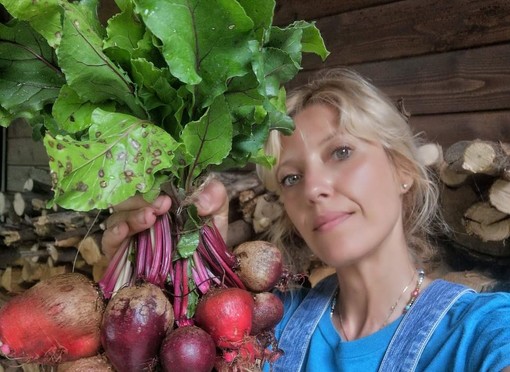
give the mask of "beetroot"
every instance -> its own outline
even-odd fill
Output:
[[[211,336],[204,330],[196,326],[191,325],[178,328],[170,332],[165,338],[162,345],[160,353],[160,359],[164,372],[171,372],[190,371],[199,372],[211,372],[214,366],[216,355],[216,349],[215,344]]]
[[[202,298],[197,306],[195,315],[196,323],[211,335],[217,346],[221,348],[234,348],[240,345],[245,337],[250,333],[251,329],[253,314],[254,301],[251,293],[243,289],[237,288],[219,288],[209,290]]]
[[[273,363],[272,357],[278,358],[281,351],[277,351],[278,355],[270,350],[255,336],[247,336],[239,347],[235,349],[223,349],[221,355],[216,359],[215,368],[217,372],[244,372],[248,371],[252,372],[261,371],[261,367],[266,360],[270,363]]]
[[[169,301],[161,289],[152,283],[144,283],[120,289],[109,302],[104,313],[101,332],[101,339],[106,355],[116,370],[124,372],[152,370],[156,363],[160,347],[168,328],[173,324],[174,319],[173,308]]]
[[[96,355],[91,357],[83,358],[73,361],[66,362],[58,365],[57,372],[114,372],[114,369],[107,359],[104,355]]]
[[[104,302],[93,282],[83,275],[75,273],[66,273],[41,281],[26,291],[7,302],[0,310],[0,350],[8,357],[41,364],[54,364],[96,355],[100,348],[100,326],[104,308]]]
[[[255,295],[254,298],[254,307],[252,325],[251,334],[256,335],[262,332],[273,329],[282,318],[284,311],[284,307],[280,298],[271,292],[263,292]]]
[[[243,283],[248,289],[254,292],[263,292],[271,290],[278,282],[281,278],[283,273],[283,260],[281,251],[275,245],[265,241],[250,241],[241,244],[233,251],[239,262],[239,266],[236,272]]]

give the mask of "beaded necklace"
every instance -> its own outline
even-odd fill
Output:
[[[425,277],[425,272],[421,268],[418,272],[418,278],[415,289],[414,289],[408,302],[403,310],[403,314],[407,313],[412,306],[415,302],[418,296]],[[380,328],[381,329],[385,327],[391,316],[394,312],[400,300],[404,294],[408,289],[411,283],[415,276],[414,274],[410,281],[408,284],[403,290],[395,302],[391,307],[388,315],[383,323]],[[333,316],[335,311],[337,300],[338,294],[338,290],[334,296],[332,301],[330,315]],[[344,329],[343,321],[341,313],[339,311],[339,319],[340,327],[346,341],[350,341],[349,340],[346,333]]]

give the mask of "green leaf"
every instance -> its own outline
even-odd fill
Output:
[[[302,28],[289,27],[285,28],[273,27],[271,29],[269,41],[267,42],[266,47],[280,50],[288,54],[298,70],[301,64],[303,46],[302,44],[303,32]]]
[[[172,79],[167,68],[158,68],[152,63],[144,59],[139,58],[131,60],[133,81],[137,84],[139,96],[149,114],[151,121],[165,128],[174,138],[178,138],[182,128],[181,121],[184,104],[183,99],[179,96],[178,92],[170,83]]]
[[[199,242],[199,232],[198,230],[192,231],[181,235],[178,242],[177,246],[177,250],[181,258],[187,258],[191,257],[196,250]]]
[[[264,63],[263,67],[264,69],[266,94],[270,97],[278,96],[281,86],[289,81],[297,74],[299,70],[292,59],[289,54],[279,49],[273,48],[265,48],[263,52]]]
[[[59,45],[62,33],[61,18],[62,9],[61,8],[61,4],[63,0],[40,0],[36,1],[30,0],[0,0],[0,2],[12,16],[20,20],[29,22],[33,28],[35,30],[45,38],[50,46],[55,47]]]
[[[4,127],[8,127],[12,122],[15,119],[14,116],[0,106],[0,126]]]
[[[116,61],[120,63],[121,62],[127,63],[133,56],[134,52],[138,47],[138,43],[143,39],[145,32],[145,28],[138,18],[133,12],[132,6],[129,2],[126,9],[110,18],[108,21],[107,30],[107,38],[105,38],[103,46],[105,53],[113,58],[113,55],[117,56]]]
[[[60,66],[66,76],[68,85],[76,91],[84,101],[95,103],[112,100],[116,101],[129,107],[136,116],[143,118],[145,114],[135,95],[135,88],[129,76],[106,56],[102,50],[102,39],[91,28],[90,23],[74,5],[70,3],[65,5],[64,30],[60,46],[57,51]]]
[[[57,65],[55,54],[43,38],[32,29],[28,23],[15,21],[6,26],[0,23],[0,82],[0,106],[5,110],[10,112],[9,116],[30,118],[39,114],[47,104],[53,103],[59,93],[60,88],[65,82],[64,78]]]
[[[271,27],[273,19],[273,15],[275,7],[275,0],[259,0],[255,1],[251,0],[237,0],[242,6],[247,14],[252,20],[255,26],[253,27],[257,40],[262,43]]]
[[[164,130],[130,115],[107,112],[97,108],[92,115],[93,123],[89,129],[89,141],[77,141],[67,136],[58,135],[54,137],[48,134],[45,136],[44,143],[50,159],[50,167],[56,187],[53,201],[65,208],[76,210],[104,209],[121,202],[138,192],[143,193],[151,189],[155,181],[154,175],[161,170],[175,170],[172,161],[174,152],[179,145]]]
[[[190,175],[193,179],[197,177],[211,164],[219,164],[229,154],[232,144],[232,140],[233,128],[230,114],[225,103],[224,97],[220,96],[215,100],[206,113],[199,121],[191,122],[187,124],[182,132],[182,140],[185,145],[187,153],[194,157],[194,161],[190,168]]]
[[[215,0],[202,1],[196,0],[135,0],[136,10],[144,20],[146,25],[162,42],[162,52],[172,74],[186,84],[195,85],[201,84],[195,89],[198,99],[197,106],[206,107],[220,94],[226,90],[226,83],[229,78],[246,74],[250,69],[249,63],[251,55],[248,44],[254,23],[237,1]]]
[[[92,121],[91,117],[94,110],[99,107],[107,111],[113,111],[116,105],[112,102],[106,102],[99,104],[94,104],[90,102],[84,102],[74,90],[67,85],[64,85],[61,90],[60,93],[53,106],[52,114],[57,124],[59,129],[69,133],[75,133],[86,129],[91,125]]]
[[[290,25],[286,28],[289,29],[302,30],[302,38],[301,43],[303,52],[308,52],[317,54],[324,61],[330,53],[326,48],[325,44],[320,32],[317,28],[314,23],[309,23],[305,21],[297,21]]]

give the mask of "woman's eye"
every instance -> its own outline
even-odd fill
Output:
[[[286,175],[288,176],[284,176],[281,180],[280,183],[283,187],[287,187],[295,185],[299,180],[300,178],[300,176],[296,175]]]
[[[350,147],[344,146],[342,146],[337,148],[333,151],[333,155],[336,159],[341,160],[347,159],[351,154],[352,153],[352,149]]]

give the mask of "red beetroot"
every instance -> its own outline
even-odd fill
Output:
[[[91,357],[83,358],[73,361],[66,362],[58,365],[57,372],[114,372],[114,369],[107,359],[104,355],[96,355]]]
[[[26,291],[7,302],[0,310],[0,350],[8,357],[41,364],[56,364],[85,357],[96,355],[100,347],[100,326],[104,308],[104,302],[93,282],[83,275],[75,273],[66,273],[41,281]]]
[[[215,344],[212,338],[207,332],[200,328],[192,325],[178,328],[172,331],[166,336],[161,348],[160,355],[160,359],[164,372],[171,372],[190,371],[197,372],[211,372],[214,366],[216,355],[216,349]]]
[[[107,305],[103,319],[101,334],[101,339],[106,355],[116,370],[124,372],[138,372],[148,370],[152,370],[156,363],[160,347],[168,328],[173,324],[174,319],[173,308],[169,301],[161,289],[155,285],[148,283],[122,288],[114,295]]]
[[[281,251],[275,245],[265,241],[250,241],[241,244],[233,251],[239,262],[239,266],[236,272],[243,283],[248,289],[254,292],[263,292],[271,290],[278,282],[281,278],[283,273],[283,260]]]
[[[264,331],[273,329],[282,318],[283,317],[284,307],[282,302],[278,296],[270,292],[264,292],[254,295],[254,307],[252,325],[251,334],[256,335]]]
[[[210,290],[206,293],[197,306],[195,315],[196,323],[212,336],[217,346],[223,348],[234,348],[238,346],[242,343],[244,337],[250,333],[252,323],[254,302],[253,298],[250,292],[239,288],[220,288]]]

